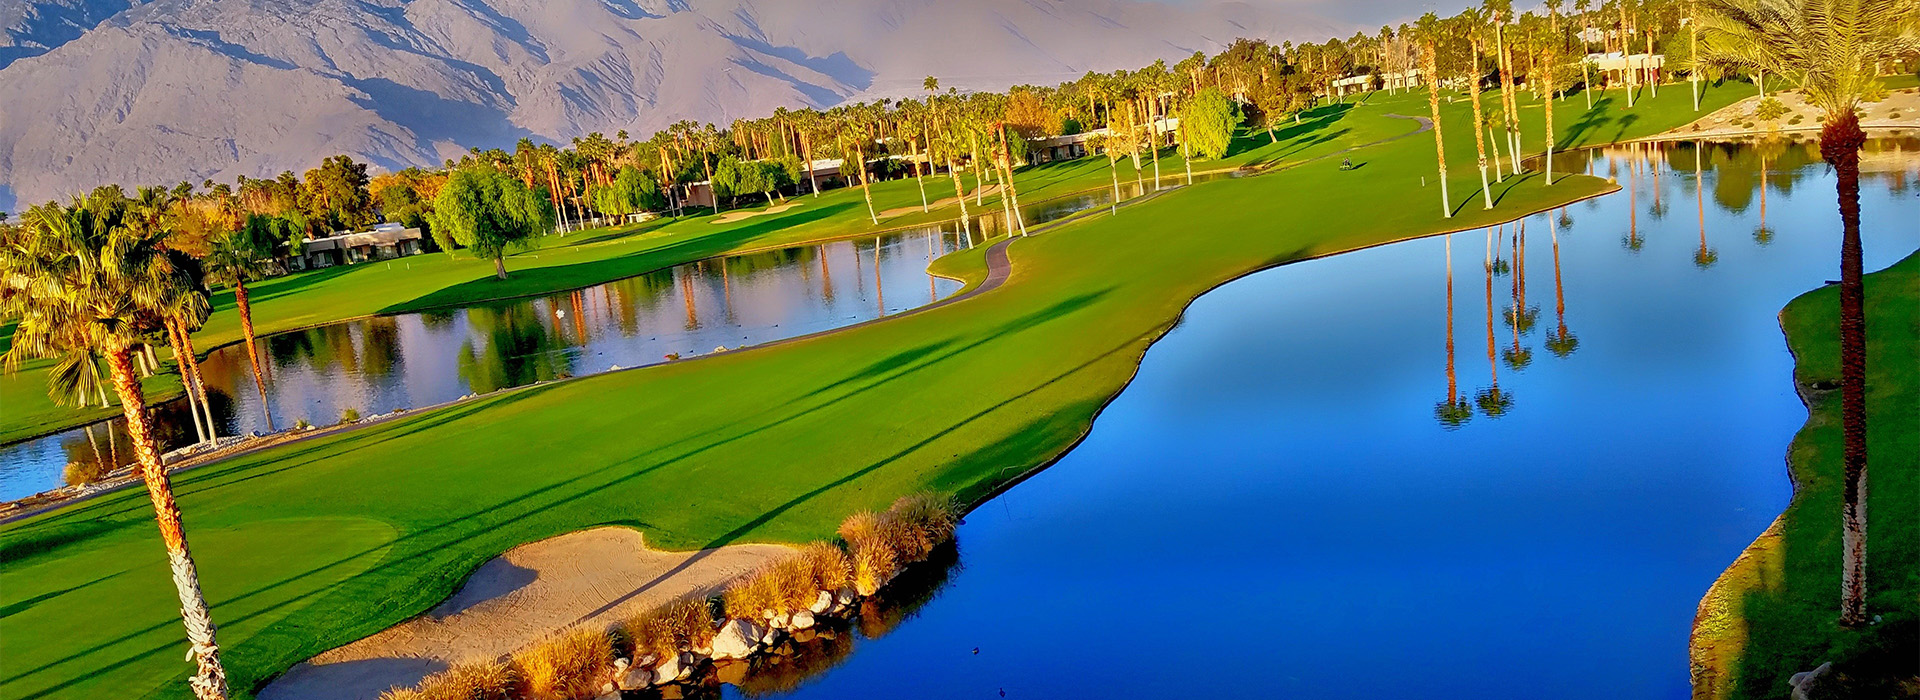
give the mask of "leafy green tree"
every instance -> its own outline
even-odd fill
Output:
[[[1217,159],[1225,156],[1239,121],[1238,106],[1224,93],[1217,88],[1209,87],[1200,91],[1185,107],[1180,116],[1181,122],[1194,153],[1205,159]]]
[[[340,155],[326,158],[319,167],[307,171],[298,191],[301,208],[310,218],[322,221],[334,230],[363,228],[374,223],[373,200],[368,190],[370,179],[367,173],[367,164],[354,162],[349,156]]]
[[[507,279],[504,257],[509,248],[525,248],[554,229],[556,214],[545,191],[531,188],[508,174],[490,168],[476,167],[455,170],[437,196],[431,221],[436,231],[444,231],[451,239],[472,250],[476,256],[494,259],[496,279]]]

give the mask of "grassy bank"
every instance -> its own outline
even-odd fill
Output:
[[[1358,107],[1279,143],[1292,167],[1259,177],[1206,183],[1013,243],[1013,275],[1004,286],[960,304],[790,344],[522,389],[312,442],[262,452],[181,474],[177,486],[236,687],[247,690],[299,660],[401,621],[443,599],[479,564],[512,546],[597,525],[637,526],[658,546],[691,549],[747,541],[804,542],[829,536],[845,515],[929,488],[974,502],[1061,454],[1085,433],[1094,415],[1128,381],[1140,356],[1197,294],[1253,270],[1409,237],[1491,224],[1612,189],[1596,177],[1569,176],[1549,188],[1533,175],[1496,184],[1497,210],[1480,209],[1478,184],[1469,129],[1448,129],[1455,219],[1441,219],[1430,136],[1421,134],[1351,153],[1358,170],[1338,171],[1336,152],[1415,131],[1415,122],[1387,115],[1423,113],[1425,95],[1406,95]],[[178,621],[144,494],[130,489],[0,529],[0,610],[9,633],[0,637],[8,698],[182,695]],[[1661,128],[1655,119],[1678,98],[1671,122],[1684,121],[1686,95],[1669,92],[1609,119],[1635,118],[1621,134]],[[978,262],[961,258],[944,269],[978,275]],[[1447,106],[1448,126],[1467,120],[1464,103]]]
[[[1869,614],[1882,616],[1878,624],[1854,632],[1837,627],[1841,566],[1842,435],[1840,417],[1837,286],[1824,287],[1797,298],[1782,311],[1781,323],[1796,360],[1794,380],[1810,408],[1808,421],[1789,448],[1788,460],[1795,486],[1792,504],[1721,580],[1706,600],[1694,643],[1698,698],[1786,698],[1790,675],[1828,662],[1857,685],[1834,697],[1899,697],[1913,694],[1920,667],[1920,527],[1920,375],[1920,277],[1920,253],[1865,278],[1869,344],[1867,409],[1869,418],[1868,517]]]

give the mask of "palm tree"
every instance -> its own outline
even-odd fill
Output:
[[[79,206],[63,207],[51,203],[29,210],[23,227],[7,227],[0,257],[0,313],[20,321],[5,359],[8,370],[15,370],[23,359],[101,354],[106,360],[138,461],[138,469],[155,509],[157,523],[168,557],[197,671],[188,683],[201,700],[225,699],[227,686],[210,611],[199,584],[196,565],[189,549],[180,511],[165,470],[132,359],[140,338],[161,328],[173,294],[192,285],[165,247],[166,230],[149,236],[109,214],[99,216]]]
[[[1916,10],[1911,0],[1705,0],[1702,30],[1708,39],[1702,53],[1707,62],[1765,70],[1797,83],[1808,100],[1826,115],[1820,139],[1821,156],[1835,169],[1842,225],[1840,304],[1841,379],[1844,468],[1842,594],[1840,624],[1847,626],[1865,625],[1867,426],[1865,394],[1866,352],[1859,195],[1859,153],[1866,140],[1857,113],[1860,103],[1881,93],[1876,67],[1881,61],[1915,50]]]
[[[1576,0],[1574,5],[1576,12],[1580,14],[1582,22],[1580,49],[1580,56],[1582,72],[1582,91],[1586,104],[1586,109],[1590,111],[1592,107],[1592,91],[1591,64],[1587,59],[1590,49],[1587,38],[1591,31],[1591,21],[1589,11],[1591,7],[1591,0]]]
[[[1478,12],[1469,7],[1458,17],[1464,24],[1464,32],[1469,37],[1470,49],[1468,60],[1468,82],[1474,120],[1475,144],[1486,210],[1494,207],[1488,175],[1488,161],[1485,136],[1488,128],[1482,107],[1480,84],[1482,75],[1479,67],[1480,55],[1480,32],[1482,21]]]
[[[1448,174],[1439,108],[1438,89],[1437,53],[1442,34],[1441,24],[1435,13],[1429,12],[1418,19],[1418,30],[1423,42],[1422,64],[1427,83],[1432,127],[1436,148],[1439,181],[1442,198],[1443,218],[1451,218],[1451,204],[1448,189]],[[1449,278],[1449,290],[1452,285]]]
[[[232,286],[252,372],[254,377],[268,431],[272,432],[275,428],[264,384],[264,377],[259,356],[246,283],[265,277],[269,273],[271,264],[262,253],[259,242],[266,239],[259,237],[261,227],[266,226],[263,215],[250,216],[243,228],[215,237],[211,242],[211,250],[203,260],[210,283]]]

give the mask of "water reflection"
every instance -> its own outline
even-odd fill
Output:
[[[1793,390],[1776,314],[1789,299],[1829,279],[1838,238],[1831,179],[1805,142],[1754,153],[1710,143],[1625,146],[1589,153],[1596,173],[1618,172],[1624,191],[1502,227],[1419,240],[1278,268],[1220,287],[1194,302],[1177,328],[1148,351],[1135,378],[1069,455],[968,515],[966,567],[917,615],[782,697],[1115,697],[1461,697],[1637,698],[1678,698],[1688,693],[1686,639],[1700,593],[1788,501],[1779,461],[1806,414]],[[1920,230],[1896,224],[1920,216],[1910,183],[1920,172],[1910,139],[1901,166],[1883,159],[1863,200],[1868,270],[1886,266],[1920,246]],[[1739,211],[1719,180],[1745,178],[1758,190],[1764,161],[1768,225],[1781,231],[1764,247],[1748,235],[1760,222],[1760,191]],[[1208,672],[1251,637],[1269,663],[1253,674]],[[1701,210],[1715,265],[1696,267]],[[1648,215],[1656,196],[1671,209],[1663,220]],[[1868,151],[1886,155],[1900,147],[1880,139]],[[1531,356],[1517,367],[1506,359],[1518,347]],[[1618,244],[1630,230],[1637,254]],[[1486,365],[1474,364],[1484,334]]]
[[[987,212],[963,232],[954,222],[898,233],[703,260],[580,290],[458,309],[366,318],[264,337],[264,388],[256,392],[244,348],[235,344],[215,350],[200,364],[208,383],[209,403],[221,436],[266,431],[268,414],[281,426],[337,424],[349,410],[362,416],[437,404],[471,394],[695,356],[817,332],[882,317],[945,298],[962,284],[925,273],[930,260],[1005,233],[999,212]],[[19,498],[61,486],[64,465],[80,462],[87,472],[130,461],[118,419],[62,433],[0,448],[0,499]],[[1101,190],[1027,205],[1021,209],[1030,228],[1112,202],[1112,191]],[[168,450],[189,444],[196,438],[185,401],[153,407],[157,433]],[[1148,189],[1130,184],[1121,189],[1122,200],[1140,196]],[[1193,178],[1197,183],[1236,175],[1217,173]]]

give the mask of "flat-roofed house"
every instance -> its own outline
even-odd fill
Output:
[[[289,266],[295,269],[313,269],[407,256],[422,252],[422,231],[416,228],[407,228],[397,223],[383,223],[366,232],[343,233],[306,241],[301,255],[291,258]]]

